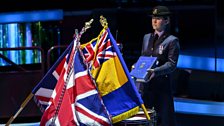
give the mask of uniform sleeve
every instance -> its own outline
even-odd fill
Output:
[[[175,39],[169,43],[168,52],[168,61],[164,64],[159,67],[157,67],[154,69],[155,75],[156,76],[164,75],[169,74],[175,70],[177,65],[179,55],[180,49],[179,40],[177,39]]]

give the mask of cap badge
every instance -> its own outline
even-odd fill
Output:
[[[156,8],[155,10],[154,8],[153,13],[154,15],[158,13]]]

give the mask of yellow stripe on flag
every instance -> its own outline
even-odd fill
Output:
[[[128,81],[127,77],[119,60],[117,56],[115,57],[110,59],[106,61],[102,64],[102,66],[92,70],[92,72],[93,78],[97,78],[96,82],[101,95],[102,96],[106,95],[111,92],[119,88],[123,85]]]

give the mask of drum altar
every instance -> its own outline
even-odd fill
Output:
[[[130,118],[124,120],[120,122],[115,124],[114,126],[156,126],[156,113],[154,109],[150,109],[152,110],[148,110],[148,113],[150,117],[150,121],[149,119],[148,121],[143,111],[141,110],[134,116]]]

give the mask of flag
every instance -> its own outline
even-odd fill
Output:
[[[131,78],[129,72],[118,47],[115,40],[110,32],[109,28],[104,28],[99,35],[99,36],[86,44],[82,45],[82,50],[86,59],[90,66],[88,67],[91,69],[91,73],[93,77],[96,81],[97,86],[104,103],[109,113],[112,118],[112,122],[115,123],[123,120],[132,116],[136,114],[139,110],[140,105],[143,104],[143,101],[135,86],[134,82]]]
[[[83,125],[90,126],[88,125],[101,126],[107,126],[111,125],[111,121],[100,96],[98,92],[95,84],[91,77],[88,69],[86,64],[85,64],[83,55],[76,43],[77,39],[74,40],[59,58],[56,62],[39,83],[33,90],[34,98],[36,102],[40,107],[43,112],[40,124],[44,126],[53,124],[58,126],[71,125],[75,126]]]

